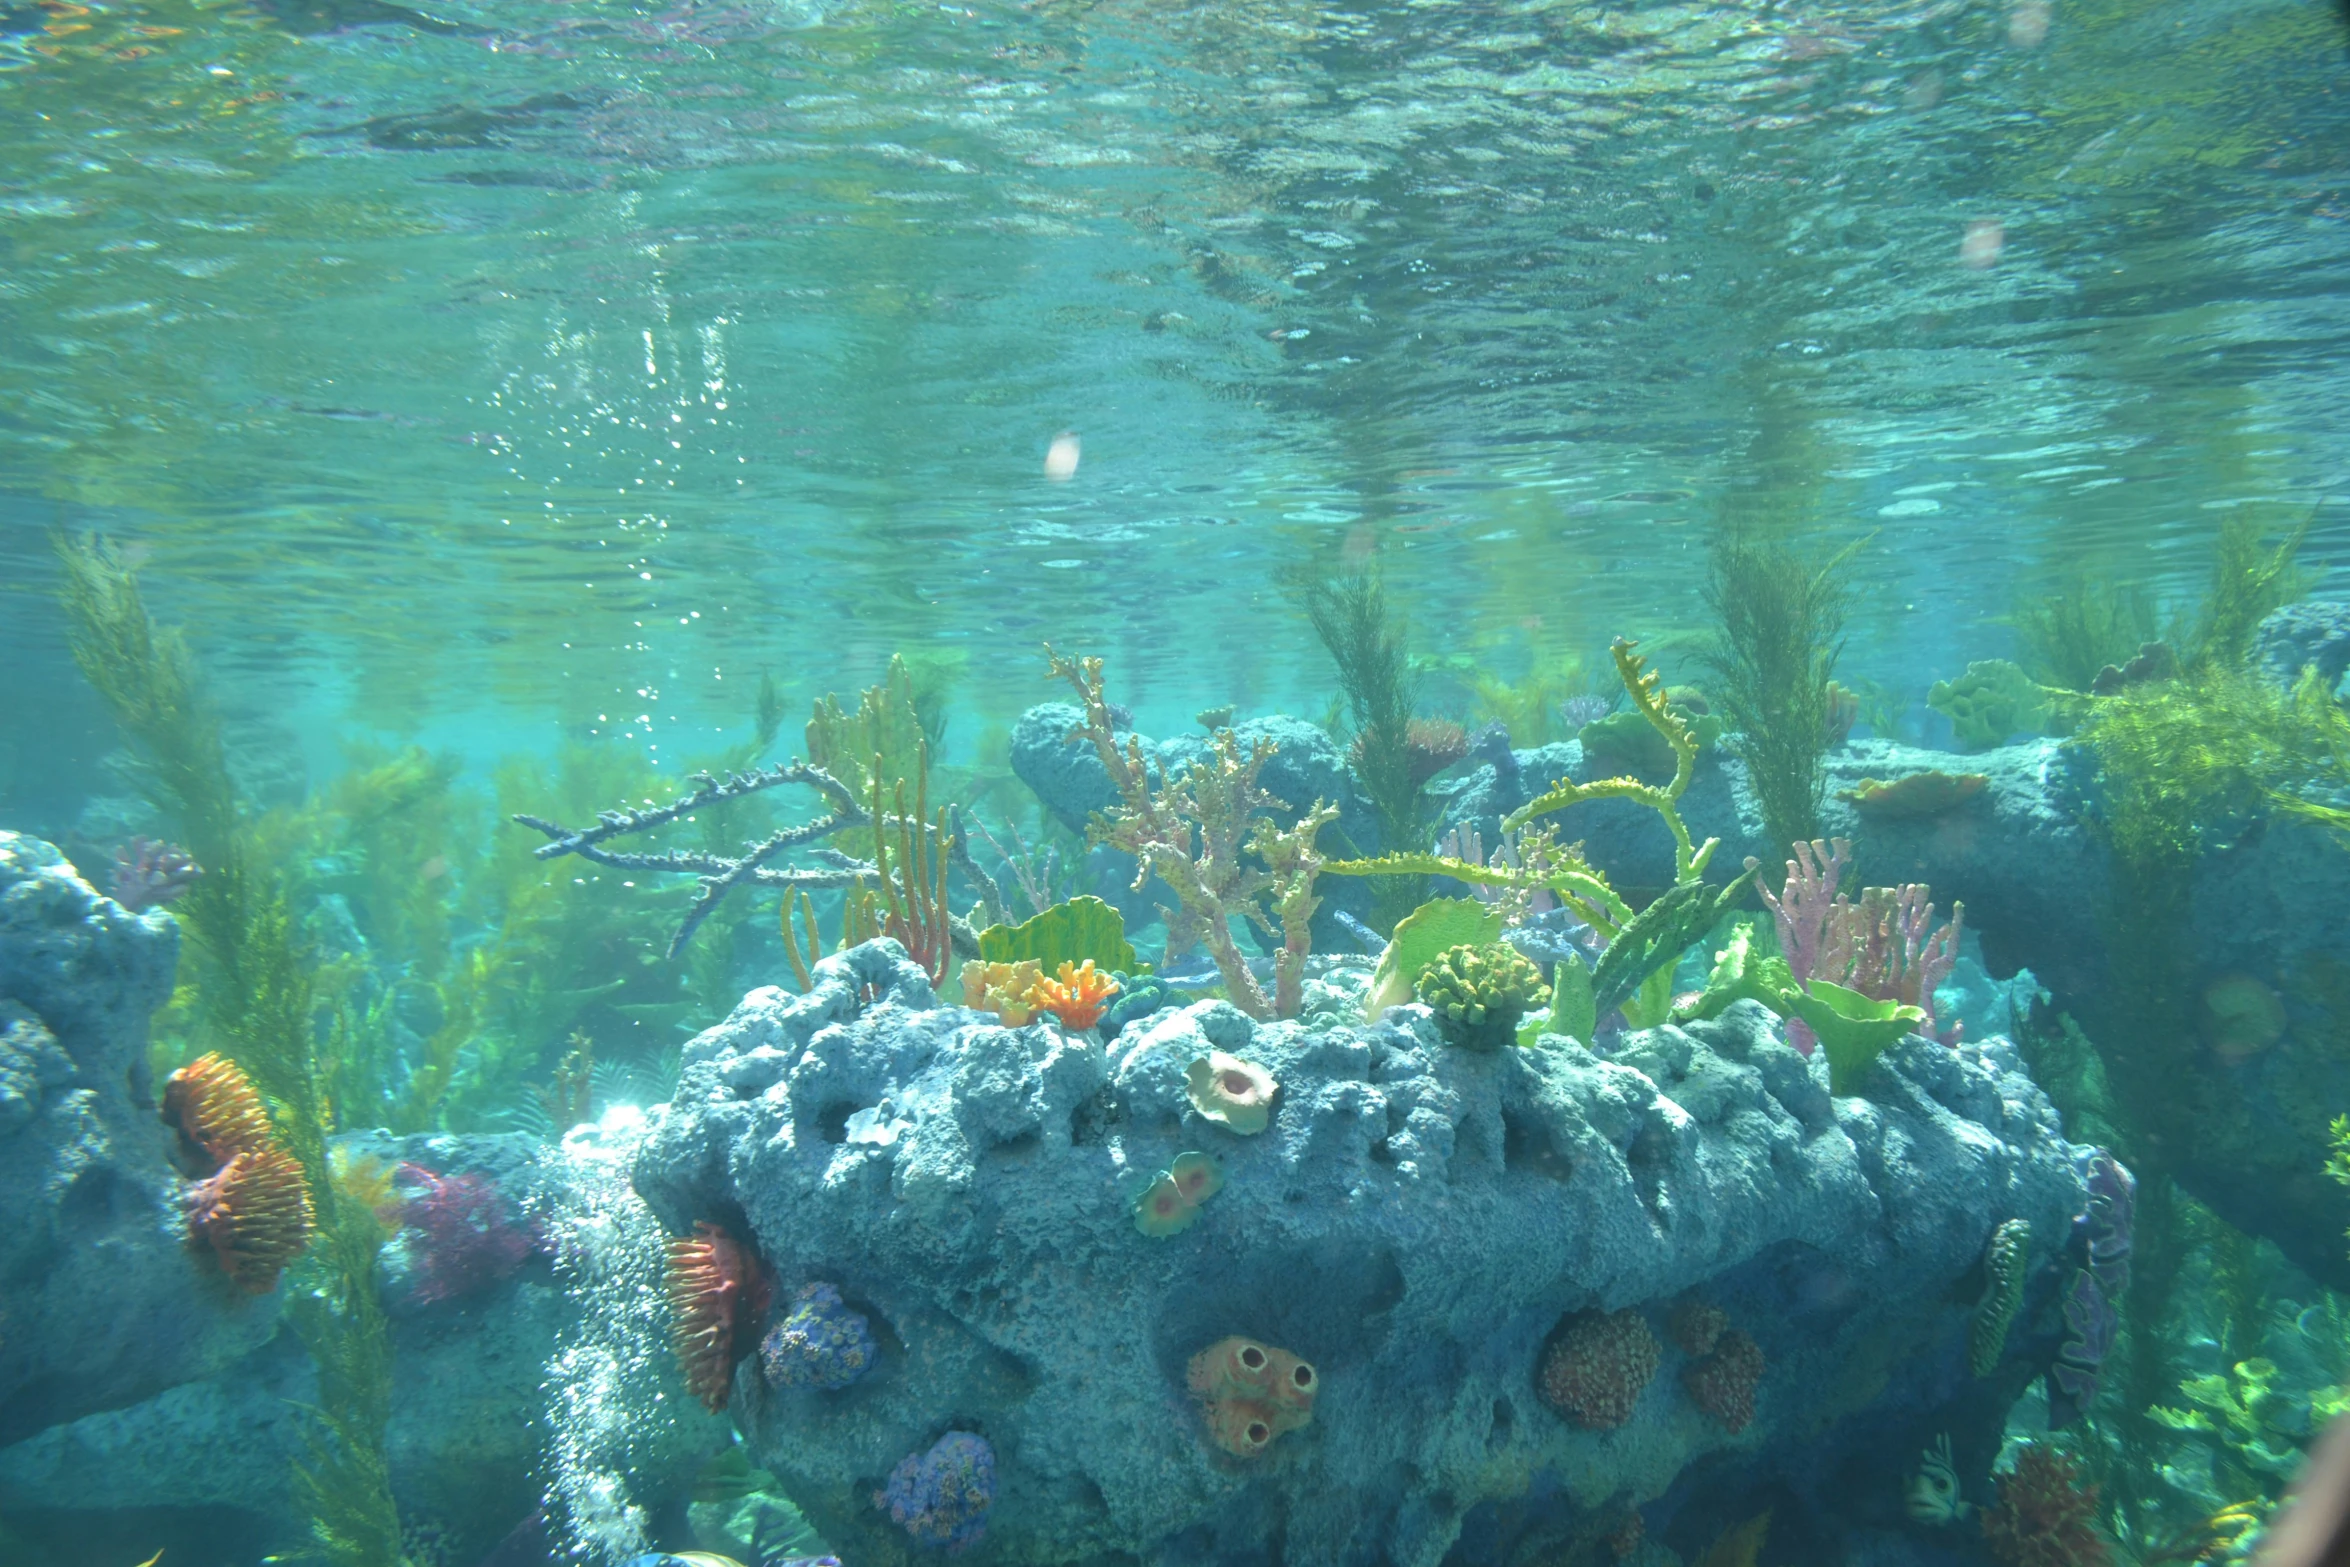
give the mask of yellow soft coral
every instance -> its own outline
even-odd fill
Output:
[[[1040,962],[1029,959],[1015,962],[966,961],[961,968],[965,1006],[996,1012],[1005,1024],[1017,1027],[1030,1021],[1039,1007],[1032,998],[1034,990],[1045,983]]]

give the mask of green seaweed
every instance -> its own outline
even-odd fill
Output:
[[[2028,675],[2038,683],[2076,692],[2086,692],[2104,667],[2122,665],[2161,635],[2152,595],[2139,585],[2110,583],[2101,578],[2081,574],[2054,592],[2018,603],[2012,617]]]
[[[1620,1005],[1653,976],[1662,976],[1666,984],[1665,1004],[1669,1007],[1670,968],[1682,952],[1702,937],[1745,893],[1758,868],[1751,867],[1718,891],[1698,881],[1680,883],[1656,899],[1611,939],[1593,975],[1594,1005],[1601,1015]],[[1635,1026],[1665,1021],[1653,997],[1644,997],[1643,1016]]]
[[[2198,670],[2235,670],[2247,665],[2258,625],[2270,612],[2299,598],[2307,582],[2297,563],[2297,553],[2316,517],[2315,510],[2287,533],[2273,548],[2263,544],[2263,525],[2253,517],[2237,516],[2222,522],[2215,539],[2212,574],[2189,647],[2189,667]]]
[[[2042,732],[2053,713],[2047,692],[2031,680],[2019,666],[2004,659],[1970,662],[1963,674],[1951,680],[1935,682],[1929,693],[1928,706],[1949,718],[1960,750],[1974,752],[2001,746],[2013,734]]]
[[[1335,664],[1354,730],[1353,769],[1379,823],[1383,845],[1390,851],[1427,842],[1434,820],[1408,737],[1417,689],[1400,632],[1390,614],[1382,584],[1376,575],[1359,572],[1334,575],[1308,568],[1290,579],[1315,633]],[[1404,874],[1379,876],[1373,880],[1374,924],[1386,928],[1425,900],[1426,878]]]
[[[1033,958],[1047,975],[1057,974],[1062,963],[1081,964],[1090,959],[1100,971],[1130,974],[1138,971],[1137,953],[1125,936],[1122,914],[1098,897],[1080,896],[1054,905],[1020,925],[993,925],[978,933],[980,959],[990,962],[1011,963]]]
[[[342,1196],[327,1157],[333,1110],[318,1046],[320,1009],[310,962],[282,879],[259,855],[225,763],[219,727],[182,638],[153,624],[132,571],[106,542],[59,538],[71,648],[90,682],[149,762],[157,805],[176,817],[205,873],[175,907],[199,954],[199,1024],[208,1041],[244,1068],[265,1100],[286,1148],[302,1166],[314,1207],[315,1237],[284,1283],[287,1317],[317,1366],[318,1397],[303,1431],[308,1457],[295,1474],[319,1556],[338,1567],[402,1567],[401,1537],[384,1448],[391,1389],[391,1348],[375,1277],[382,1233],[371,1210]]]
[[[1707,661],[1731,734],[1725,744],[1746,766],[1770,843],[1782,847],[1816,838],[1826,785],[1825,756],[1831,737],[1830,679],[1842,649],[1848,598],[1844,568],[1860,546],[1858,542],[1822,560],[1732,530],[1715,540],[1704,595],[1720,629]]]
[[[1796,986],[1784,958],[1773,952],[1757,951],[1757,928],[1754,920],[1742,917],[1733,923],[1724,946],[1717,950],[1705,987],[1692,1001],[1674,1010],[1673,1022],[1711,1021],[1740,1000],[1758,1000],[1776,1012],[1785,1012],[1785,995]]]

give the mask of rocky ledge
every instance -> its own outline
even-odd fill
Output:
[[[893,1472],[957,1432],[993,1453],[993,1505],[969,1558],[990,1563],[1347,1564],[1499,1561],[1621,1529],[1638,1506],[1651,1532],[1700,1549],[1738,1499],[1770,1494],[1780,1539],[1830,1483],[1842,1512],[1901,1520],[1902,1477],[1939,1433],[1955,1430],[1962,1478],[1979,1486],[2006,1406],[2048,1349],[2054,1261],[2085,1201],[2080,1156],[2002,1041],[1954,1049],[1911,1038],[1880,1059],[1863,1098],[1837,1098],[1751,1002],[1711,1024],[1631,1035],[1605,1060],[1566,1040],[1482,1054],[1443,1046],[1417,1006],[1362,1027],[1257,1024],[1220,1002],[1162,1014],[1111,1042],[939,1004],[919,971],[885,940],[822,962],[809,995],[762,988],[689,1046],[675,1102],[659,1112],[635,1166],[638,1191],[677,1232],[710,1222],[755,1245],[785,1306],[821,1282],[871,1325],[874,1367],[842,1390],[770,1385],[756,1355],[734,1369],[733,1408],[758,1453],[848,1561],[912,1561],[921,1549],[885,1508]],[[1194,1357],[1237,1336],[1311,1363],[1310,1421],[1243,1459],[1191,1391]],[[2033,1234],[2026,1308],[1997,1371],[1971,1377],[1965,1342],[1993,1228],[2020,1216]],[[1268,1128],[1243,1137],[1195,1109],[1186,1074],[1217,1050],[1264,1068],[1279,1083]],[[1220,1175],[1179,1234],[1143,1234],[1136,1203],[1184,1154],[1206,1155]]]

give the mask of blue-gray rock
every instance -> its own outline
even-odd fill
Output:
[[[1881,1059],[1864,1098],[1831,1099],[1820,1067],[1780,1043],[1769,1014],[1745,1002],[1713,1024],[1633,1035],[1607,1060],[1564,1040],[1484,1054],[1442,1047],[1423,1008],[1396,1008],[1377,1026],[1258,1024],[1212,1001],[1147,1019],[1106,1049],[1092,1038],[941,1005],[895,944],[882,940],[824,961],[807,996],[762,989],[686,1048],[682,1081],[639,1152],[637,1188],[675,1231],[713,1217],[741,1225],[789,1291],[830,1281],[882,1332],[882,1364],[844,1392],[770,1391],[750,1361],[737,1371],[734,1406],[759,1456],[847,1560],[904,1563],[909,1542],[872,1503],[873,1480],[950,1429],[983,1434],[998,1460],[987,1560],[1028,1566],[1116,1560],[1165,1567],[1296,1561],[1417,1567],[1496,1560],[1508,1542],[1674,1492],[1680,1477],[1727,1473],[1806,1486],[1839,1432],[1897,1430],[1872,1446],[1908,1464],[1911,1429],[1981,1386],[1965,1372],[1966,1306],[1953,1295],[2003,1218],[2031,1220],[2040,1274],[2085,1196],[2053,1111],[2002,1042],[1951,1049],[1913,1038]],[[1734,1436],[1691,1403],[1673,1350],[1622,1430],[1585,1431],[1544,1405],[1535,1381],[1547,1338],[1570,1312],[1639,1309],[1663,1336],[1670,1307],[1688,1297],[1720,1305],[1766,1356],[1756,1420]],[[1236,1333],[1303,1355],[1321,1374],[1312,1422],[1248,1465],[1212,1449],[1185,1383],[1191,1356]],[[1260,1063],[1280,1082],[1271,1128],[1238,1138],[1190,1110],[1185,1069],[1214,1048]],[[1218,1160],[1225,1180],[1187,1231],[1157,1240],[1136,1231],[1135,1197],[1187,1149]]]
[[[2273,679],[2288,685],[2297,682],[2304,667],[2314,665],[2329,690],[2350,670],[2350,602],[2309,600],[2278,608],[2262,620],[2254,636],[2254,662]]]
[[[252,1349],[275,1331],[276,1302],[226,1291],[190,1251],[182,1181],[169,1162],[170,1134],[157,1117],[147,1064],[148,1018],[171,993],[178,948],[178,927],[160,910],[135,915],[92,890],[47,843],[0,831],[0,1325],[0,1444],[60,1421],[132,1403],[212,1371]]]

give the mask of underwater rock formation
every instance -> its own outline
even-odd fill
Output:
[[[472,1283],[460,1297],[426,1300],[424,1285],[449,1275],[420,1251],[433,1244],[430,1233],[405,1226],[385,1252],[396,1376],[386,1448],[403,1521],[461,1563],[480,1560],[539,1502],[546,1487],[549,1361],[586,1308],[536,1252],[509,1274]],[[136,1511],[150,1518],[169,1559],[204,1559],[197,1547],[245,1562],[306,1545],[307,1520],[292,1483],[294,1465],[306,1458],[303,1408],[317,1401],[314,1362],[289,1332],[230,1365],[131,1406],[62,1424],[0,1450],[0,1511],[42,1533],[49,1509]],[[390,1136],[368,1132],[337,1140],[347,1168],[389,1174],[412,1165],[476,1189],[493,1189],[525,1211],[544,1208],[567,1169],[557,1151],[525,1136]],[[642,1375],[665,1400],[636,1418],[637,1460],[626,1476],[631,1497],[655,1513],[682,1513],[697,1469],[728,1445],[724,1424],[687,1399],[667,1349],[657,1338]]]
[[[128,1404],[210,1372],[250,1350],[276,1332],[276,1302],[237,1295],[190,1248],[184,1181],[169,1162],[175,1136],[157,1116],[146,1058],[149,1016],[171,993],[178,949],[178,926],[160,910],[136,915],[97,893],[47,843],[0,831],[0,1325],[0,1445],[61,1421]]]
[[[771,1389],[753,1365],[737,1370],[732,1407],[757,1453],[846,1560],[899,1561],[906,1535],[874,1501],[878,1480],[954,1431],[985,1439],[994,1456],[988,1559],[1035,1564],[1114,1560],[1200,1567],[1284,1558],[1339,1567],[1499,1560],[1547,1530],[1615,1527],[1624,1508],[1728,1472],[1807,1494],[1842,1431],[1918,1420],[1972,1389],[1969,1304],[1957,1290],[2004,1219],[2061,1236],[2087,1197],[2071,1146],[2006,1044],[1897,1043],[1871,1070],[1869,1099],[1837,1099],[1752,1001],[1711,1023],[1632,1034],[1605,1060],[1565,1040],[1480,1054],[1443,1046],[1425,1008],[1402,1006],[1373,1026],[1254,1022],[1224,1003],[1202,1003],[1137,1023],[1111,1045],[944,1005],[893,943],[873,942],[821,963],[806,996],[763,988],[689,1045],[675,1102],[657,1112],[636,1164],[637,1189],[677,1234],[711,1214],[737,1215],[785,1292],[830,1281],[872,1321],[880,1362],[846,1390]],[[1545,1406],[1536,1384],[1553,1331],[1581,1313],[1637,1312],[1658,1331],[1695,1295],[1721,1312],[1708,1368],[1670,1348],[1621,1430],[1587,1431]],[[1317,1373],[1312,1421],[1244,1460],[1220,1450],[1189,1387],[1195,1356],[1234,1337],[1294,1354]],[[1282,1084],[1269,1128],[1244,1138],[1189,1116],[1188,1065],[1217,1050],[1258,1062]],[[1181,1152],[1200,1147],[1221,1164],[1224,1188],[1179,1235],[1137,1234],[1134,1197]]]

